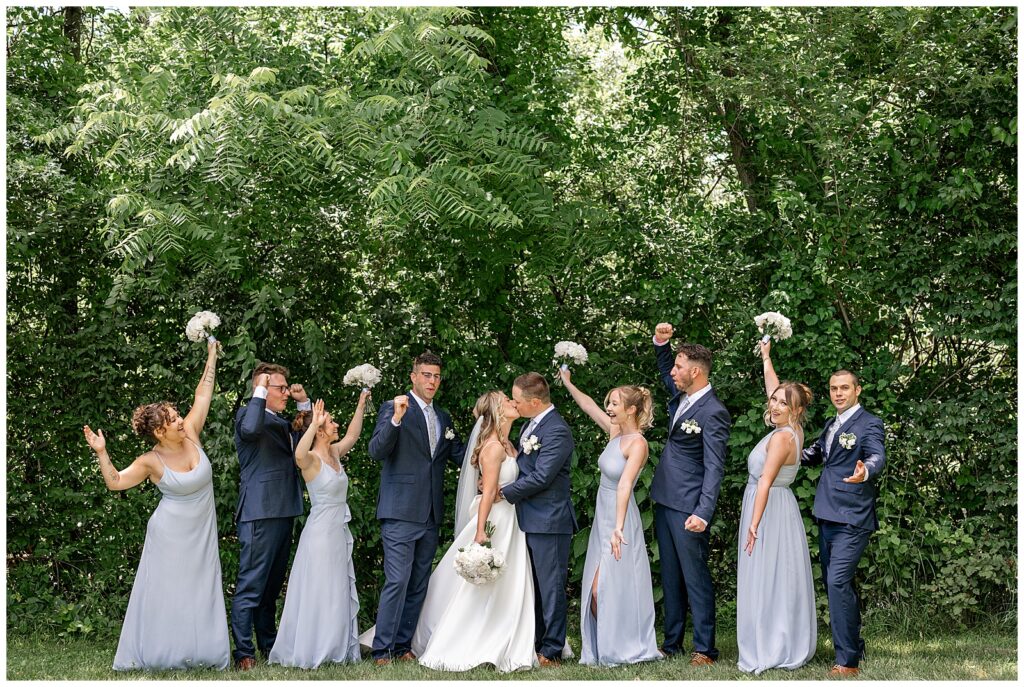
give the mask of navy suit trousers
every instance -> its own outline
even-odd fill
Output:
[[[561,660],[567,632],[567,609],[566,586],[569,554],[572,534],[547,534],[526,532],[526,541],[530,553],[535,591],[535,651],[550,659]]]
[[[380,596],[372,652],[373,658],[387,658],[401,655],[410,650],[412,640],[425,597],[433,561],[439,542],[438,525],[432,520],[426,523],[417,523],[386,519],[381,521],[385,582]]]
[[[829,602],[830,622],[837,664],[857,668],[865,650],[864,642],[860,635],[860,618],[859,601],[854,585],[854,577],[861,557],[869,540],[872,531],[849,524],[819,520],[819,546],[821,567]]]
[[[714,590],[708,564],[710,535],[708,528],[699,533],[685,530],[685,522],[688,515],[658,504],[655,508],[655,529],[659,547],[665,614],[665,631],[662,649],[666,654],[674,654],[682,650],[687,608],[690,610],[693,620],[693,650],[704,654],[716,661],[719,653],[715,645],[715,607]]]
[[[238,523],[238,533],[241,546],[238,577],[231,608],[231,628],[235,644],[233,655],[236,662],[243,658],[256,656],[252,639],[254,627],[257,647],[264,656],[268,656],[276,638],[276,619],[277,600],[284,582],[292,541],[293,517],[252,520]]]

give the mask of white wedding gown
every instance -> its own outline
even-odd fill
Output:
[[[436,670],[465,671],[482,664],[493,664],[499,673],[537,666],[534,644],[535,627],[534,590],[530,560],[524,533],[519,529],[514,506],[504,501],[495,501],[487,519],[495,527],[490,546],[504,554],[507,566],[495,581],[479,586],[467,582],[456,573],[453,566],[458,550],[472,543],[476,534],[478,521],[475,514],[458,535],[431,576],[425,600],[412,642],[412,649],[420,664]],[[518,478],[519,470],[514,456],[510,456],[501,464],[498,484],[507,484]],[[479,496],[472,503],[473,513],[477,511]]]

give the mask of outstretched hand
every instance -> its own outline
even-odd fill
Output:
[[[326,419],[326,413],[324,407],[324,401],[320,399],[313,404],[311,424],[314,428],[319,429]]]
[[[84,435],[87,442],[94,452],[99,453],[105,450],[106,444],[103,434],[101,429],[95,434],[87,424],[83,428]]]
[[[844,482],[849,483],[861,483],[867,480],[867,472],[865,464],[860,460],[858,460],[855,467],[855,470],[852,476],[843,479]]]

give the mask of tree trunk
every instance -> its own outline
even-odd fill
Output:
[[[76,62],[80,61],[81,53],[81,38],[83,22],[83,11],[81,7],[67,7],[62,10],[64,15],[63,34],[70,44],[72,54]]]

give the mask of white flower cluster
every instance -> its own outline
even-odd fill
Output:
[[[680,427],[685,433],[690,434],[694,433],[699,434],[702,432],[702,428],[699,425],[696,420],[691,418],[681,422]]]
[[[482,585],[493,581],[499,577],[505,566],[504,555],[487,546],[483,546],[474,542],[468,546],[460,548],[454,559],[454,569],[459,576],[474,585]]]
[[[779,312],[769,311],[755,317],[754,321],[760,333],[770,336],[776,341],[784,340],[792,336],[793,332],[790,320]]]
[[[210,311],[200,311],[195,314],[188,323],[186,327],[186,335],[189,340],[193,342],[199,342],[208,339],[212,334],[213,329],[220,325],[221,321],[218,315]]]
[[[851,449],[855,446],[857,438],[855,434],[849,433],[841,433],[839,437],[839,442],[842,447],[846,449]]]
[[[559,358],[568,359],[572,359],[576,364],[580,365],[586,362],[588,358],[587,350],[581,345],[567,340],[556,343],[554,350],[555,354],[555,363]]]
[[[347,371],[343,379],[343,384],[360,386],[364,388],[373,388],[381,379],[381,371],[369,364],[362,364]]]

